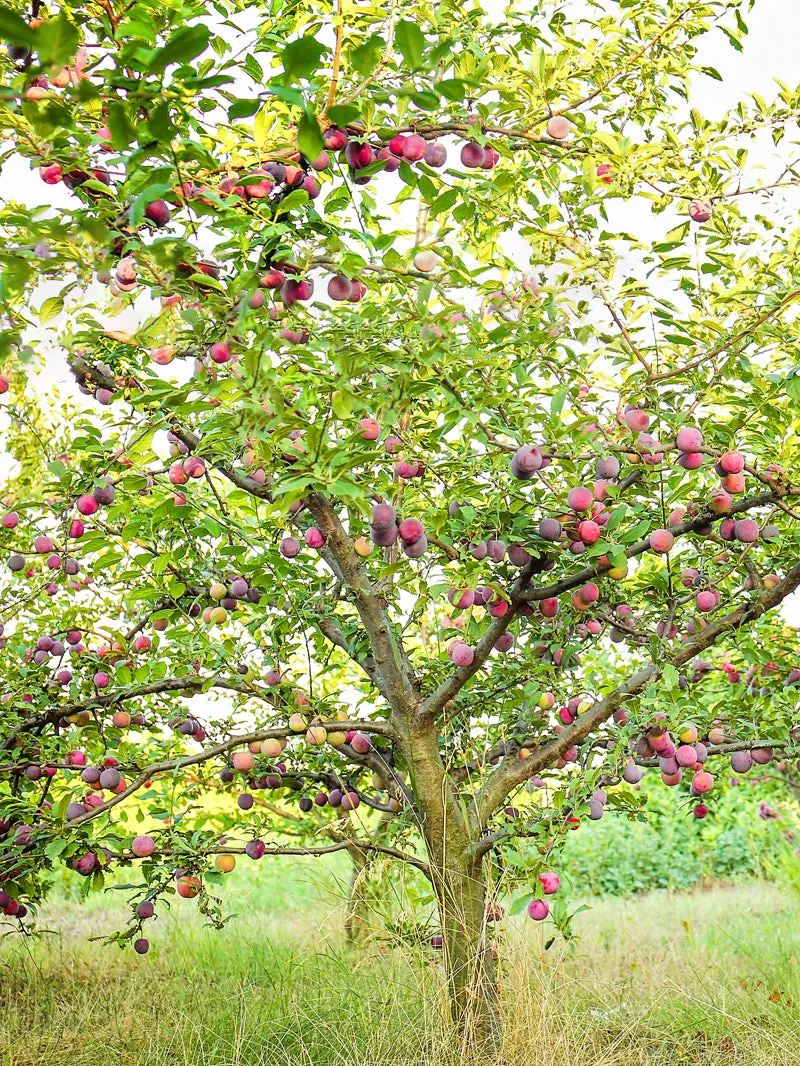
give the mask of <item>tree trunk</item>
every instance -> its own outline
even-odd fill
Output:
[[[442,933],[450,1012],[463,1053],[479,1053],[483,1059],[497,1051],[501,1036],[501,1015],[492,949],[487,935],[486,912],[486,879],[483,859],[468,859],[477,827],[471,824],[445,771],[438,748],[438,735],[432,723],[421,723],[402,737],[430,864],[430,878],[437,900]]]
[[[501,1035],[500,1007],[492,946],[487,934],[486,911],[486,884],[482,860],[473,863],[449,865],[439,872],[437,891],[452,1020],[465,1050],[493,1051],[499,1046]]]
[[[366,882],[368,878],[367,865],[369,860],[365,851],[355,845],[350,845],[347,849],[351,859],[352,867],[346,917],[344,922],[346,940],[350,945],[366,939],[369,928],[368,912],[369,908]]]

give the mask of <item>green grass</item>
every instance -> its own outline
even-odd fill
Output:
[[[464,1060],[443,1026],[440,962],[432,953],[377,939],[357,951],[345,948],[342,935],[346,862],[283,861],[235,871],[226,881],[225,896],[240,915],[221,932],[205,929],[193,901],[179,900],[149,928],[153,951],[144,958],[87,939],[114,930],[123,905],[113,894],[83,903],[64,895],[47,906],[41,925],[54,931],[35,941],[8,937],[0,945],[0,1063],[4,1066],[383,1066],[462,1066]],[[785,888],[755,883],[683,894],[657,893],[624,901],[601,901],[576,919],[581,937],[574,949],[558,943],[544,952],[545,930],[522,918],[506,920],[499,930],[506,1029],[505,1064],[557,1066],[796,1066],[800,1061],[800,899]]]

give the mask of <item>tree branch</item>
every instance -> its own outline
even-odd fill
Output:
[[[321,494],[314,492],[306,498],[306,503],[326,541],[321,554],[333,571],[353,593],[356,607],[369,639],[375,662],[375,675],[379,690],[394,712],[404,715],[417,704],[417,698],[413,685],[413,675],[408,667],[404,652],[394,635],[387,615],[374,588],[361,565],[350,538],[344,529],[329,500]]]
[[[523,601],[521,594],[526,587],[534,572],[537,560],[533,559],[523,567],[508,597],[509,606],[505,614],[492,620],[477,645],[472,663],[465,667],[457,667],[446,681],[441,684],[419,707],[418,720],[423,723],[432,721],[448,701],[452,700],[474,674],[478,672],[488,658],[497,640],[507,629],[516,616]]]
[[[706,526],[732,515],[777,502],[779,495],[800,495],[800,488],[789,487],[780,492],[776,489],[733,502],[731,508],[722,515],[707,510],[694,517],[669,528],[676,539],[687,533],[696,532]],[[603,565],[599,561],[550,585],[521,591],[520,598],[529,601],[537,601],[558,596],[583,584],[610,568],[613,564]],[[632,558],[650,550],[649,538],[643,538],[625,549],[626,558]]]
[[[612,715],[629,698],[638,694],[649,682],[658,678],[667,662],[677,667],[683,665],[714,644],[722,634],[755,620],[780,603],[792,592],[800,586],[800,562],[788,571],[785,577],[773,588],[756,597],[748,606],[739,608],[709,624],[688,644],[662,663],[652,663],[636,672],[601,701],[597,702],[554,739],[541,746],[527,759],[504,760],[486,780],[475,796],[473,803],[478,823],[483,826],[511,791],[531,776],[553,764],[571,747],[578,744]]]

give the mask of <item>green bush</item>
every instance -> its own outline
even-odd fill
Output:
[[[563,868],[576,892],[598,895],[628,895],[653,889],[686,889],[703,880],[729,881],[754,876],[772,876],[787,851],[796,846],[792,841],[798,807],[781,784],[743,780],[735,787],[725,786],[714,792],[706,819],[696,819],[693,814],[694,801],[682,790],[653,787],[648,790],[648,811],[652,812],[647,823],[609,810],[599,822],[584,819],[579,830],[571,834],[564,851]],[[763,801],[780,814],[780,820],[766,820],[759,816],[759,804]]]

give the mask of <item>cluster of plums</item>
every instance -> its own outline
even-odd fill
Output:
[[[541,921],[547,918],[550,912],[549,904],[545,899],[539,898],[535,898],[529,902],[527,909],[527,913],[530,918],[536,921]],[[560,880],[557,874],[550,872],[543,872],[538,875],[538,879],[540,883],[542,892],[546,895],[552,895],[556,893],[560,886]]]
[[[389,547],[400,541],[404,554],[413,559],[420,558],[428,547],[428,541],[422,522],[416,518],[400,518],[391,504],[383,503],[373,506],[370,522],[370,539],[375,546],[383,548]]]
[[[247,775],[248,788],[252,790],[269,790],[286,789],[297,792],[302,791],[306,781],[301,773],[292,772],[286,763],[278,760],[286,748],[287,740],[282,737],[270,737],[261,742],[254,742],[246,749],[233,752],[230,757],[230,766],[221,770],[220,779],[224,785],[234,782],[236,773]],[[304,714],[295,711],[289,718],[289,728],[296,734],[304,734],[305,743],[311,747],[319,747],[327,743],[336,748],[348,747],[355,755],[364,755],[372,749],[372,743],[367,735],[357,730],[340,730],[335,728],[335,723],[322,724],[317,721],[309,722]],[[319,790],[313,797],[304,796],[299,799],[299,807],[305,814],[315,807],[340,808],[347,811],[356,809],[362,801],[357,788],[339,783],[327,792]],[[250,790],[238,796],[237,803],[241,810],[251,810],[256,802]],[[271,760],[269,765],[258,767],[258,756]]]
[[[85,533],[84,518],[95,515],[101,507],[111,505],[115,499],[116,491],[111,479],[107,478],[105,484],[98,486],[90,493],[80,494],[75,501],[75,508],[79,516],[71,519],[66,526],[66,535],[68,539],[75,540],[80,539]],[[45,564],[47,569],[54,572],[60,571],[72,578],[79,573],[80,567],[78,561],[56,549],[56,544],[51,536],[40,534],[33,538],[33,554],[45,557]],[[25,572],[25,576],[32,576],[36,572],[28,566],[24,554],[12,552],[8,560],[8,568],[13,573]],[[18,512],[9,510],[0,519],[0,524],[4,529],[11,530],[18,528],[20,518]],[[54,595],[58,588],[55,582],[47,585],[48,594]],[[82,583],[71,581],[70,586],[76,589],[83,587]]]

